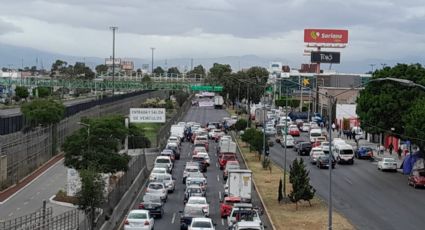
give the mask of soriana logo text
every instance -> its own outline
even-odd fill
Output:
[[[309,43],[344,43],[344,44],[348,43],[348,30],[341,30],[321,29],[305,29],[304,32],[304,42]]]

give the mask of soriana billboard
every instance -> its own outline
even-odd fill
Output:
[[[344,44],[348,43],[348,30],[344,30],[324,29],[305,29],[304,32],[304,42],[307,43],[340,43]]]

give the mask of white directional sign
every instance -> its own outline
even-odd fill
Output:
[[[130,122],[133,123],[165,123],[166,119],[166,113],[165,108],[130,108]]]

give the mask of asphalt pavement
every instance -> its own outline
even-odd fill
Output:
[[[49,198],[56,194],[61,189],[66,191],[66,178],[67,172],[66,168],[63,164],[63,159],[54,165],[37,179],[34,180],[24,188],[12,197],[0,204],[0,220],[12,219],[26,215],[38,210],[42,207],[43,200],[49,201]],[[56,215],[72,209],[66,207],[55,205],[48,202],[46,207],[53,207],[53,214]]]
[[[181,156],[180,160],[176,160],[172,174],[176,181],[176,188],[174,192],[168,195],[168,199],[164,206],[164,214],[162,218],[155,220],[155,229],[162,229],[166,230],[170,229],[180,229],[180,215],[179,211],[183,211],[184,207],[183,199],[185,186],[182,182],[183,171],[185,163],[191,159],[192,143],[184,142],[181,148]],[[221,219],[220,214],[219,205],[220,197],[223,197],[224,189],[224,182],[222,178],[222,171],[218,168],[216,152],[217,144],[210,140],[209,151],[211,164],[206,172],[207,180],[207,200],[210,206],[210,217],[216,225],[216,230],[223,230],[227,229],[226,219]],[[192,121],[204,124],[215,121],[222,121],[222,118],[230,115],[224,110],[220,110],[208,107],[191,107],[182,121]],[[253,191],[253,205],[260,208],[260,203],[257,192]],[[264,220],[265,226],[270,226],[269,220]],[[134,208],[136,208],[142,197],[138,197],[138,201]],[[241,167],[245,168],[242,162],[240,158]],[[267,219],[264,215],[261,219]]]
[[[358,229],[377,230],[407,229],[411,230],[424,229],[425,223],[425,189],[415,189],[407,185],[407,176],[398,173],[377,171],[377,162],[355,159],[354,165],[336,165],[332,175],[332,196],[334,208],[348,218],[351,223]],[[328,201],[329,192],[329,170],[325,169],[319,169],[310,163],[308,156],[302,156],[307,167],[310,171],[310,180],[318,195],[326,202]],[[274,145],[270,150],[270,156],[273,161],[283,167],[283,160],[284,148],[279,145]],[[290,148],[287,149],[287,168],[289,172],[289,166],[295,158],[300,157]],[[307,137],[307,133],[302,133],[302,136]]]

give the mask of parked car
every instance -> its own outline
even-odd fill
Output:
[[[412,170],[412,171],[408,178],[408,184],[416,188],[422,186],[420,187],[425,187],[425,170],[423,169],[421,170]]]
[[[397,161],[392,158],[383,158],[378,162],[377,166],[378,170],[380,170],[385,171],[383,170],[397,171]]]
[[[151,216],[155,217],[162,218],[163,214],[164,214],[163,203],[159,194],[156,194],[146,193],[143,197],[141,202],[138,207],[140,209],[148,210]]]
[[[154,228],[154,220],[150,215],[148,210],[131,210],[127,216],[125,221],[124,224],[124,230],[153,230]]]
[[[215,230],[214,224],[213,224],[211,219],[209,218],[193,218],[191,224],[189,228],[191,230]]]
[[[319,169],[326,168],[330,167],[329,166],[329,159],[332,158],[332,168],[335,168],[336,161],[332,157],[331,158],[329,154],[325,155],[320,156],[317,160],[317,163],[316,164]]]
[[[373,149],[371,147],[367,146],[360,146],[355,152],[355,157],[359,159],[369,159],[373,157]]]

